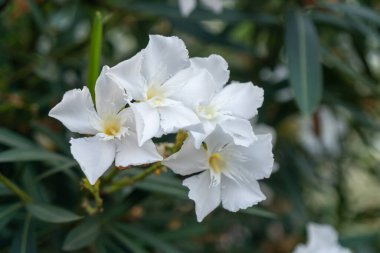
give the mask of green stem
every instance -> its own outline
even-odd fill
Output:
[[[151,165],[151,166],[146,169],[141,173],[130,178],[128,177],[126,177],[120,180],[115,182],[110,186],[104,189],[104,192],[108,194],[112,193],[121,189],[126,186],[129,186],[134,184],[139,181],[143,180],[144,178],[160,169],[162,166],[160,162],[158,162]]]
[[[0,182],[11,191],[17,195],[22,201],[27,203],[32,201],[32,198],[11,181],[7,178],[1,173],[0,174]]]
[[[87,85],[89,89],[93,99],[95,102],[95,85],[99,74],[100,64],[101,51],[102,35],[102,19],[101,12],[97,11],[94,16],[92,25],[90,41],[90,47],[88,67],[88,76]]]
[[[88,199],[84,199],[82,205],[90,215],[93,215],[103,210],[103,199],[101,198],[99,188],[100,190],[100,182],[99,180],[93,185],[90,184],[87,178],[84,178],[81,183],[82,187],[88,191],[93,197],[95,202],[95,207],[91,206],[87,200]]]

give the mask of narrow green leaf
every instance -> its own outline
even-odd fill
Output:
[[[340,59],[333,51],[326,48],[322,48],[322,53],[323,59],[327,66],[329,66],[341,72],[342,76],[352,83],[354,83],[359,93],[364,94],[368,94],[368,89],[376,95],[380,95],[380,91],[379,87],[376,82],[374,82],[365,75],[357,71],[348,64],[344,59]]]
[[[22,149],[16,148],[18,149],[10,149],[0,153],[0,163],[9,162],[35,161],[69,161],[72,160],[68,158],[58,154],[41,149],[36,148],[32,149]]]
[[[101,51],[102,33],[102,17],[100,12],[96,12],[94,16],[92,25],[90,47],[88,67],[88,82],[87,84],[92,96],[93,100],[95,99],[95,93],[94,95],[95,85],[96,81],[99,74],[100,64]]]
[[[115,225],[115,227],[116,227],[122,231],[136,237],[137,238],[141,240],[141,242],[145,243],[164,253],[179,253],[180,251],[172,246],[172,245],[163,240],[160,239],[155,235],[147,231],[137,227],[129,225]]]
[[[27,193],[6,177],[1,173],[0,174],[0,183],[3,185],[13,193],[17,195],[22,201],[27,203],[32,201],[32,198]]]
[[[22,204],[20,203],[16,203],[16,204],[5,206],[1,206],[0,209],[0,231],[8,224],[15,215],[17,213],[16,211],[21,208]]]
[[[127,248],[131,250],[131,252],[136,253],[147,253],[147,251],[145,250],[138,244],[134,241],[129,238],[124,234],[118,230],[113,228],[108,228],[108,232],[114,236],[117,240]]]
[[[288,64],[290,75],[290,81],[295,97],[296,102],[301,111],[306,114],[312,113],[317,107],[321,99],[322,93],[322,70],[320,60],[320,52],[319,39],[315,28],[309,17],[303,14],[301,10],[295,7],[288,10],[286,21],[286,37],[285,39]]]
[[[74,161],[68,161],[70,162],[63,163],[48,170],[43,173],[40,174],[37,178],[38,181],[42,180],[48,177],[60,172],[64,172],[68,174],[70,176],[75,178],[75,175],[71,175],[72,171],[69,171],[68,169],[77,165],[78,164]]]
[[[24,224],[22,228],[15,236],[13,240],[11,249],[11,253],[34,253],[37,251],[36,246],[34,228],[32,221],[32,217],[29,215],[27,215]]]
[[[240,212],[248,214],[253,215],[254,215],[266,218],[275,219],[277,217],[276,214],[273,213],[258,207],[250,207],[252,208],[245,209]]]
[[[18,134],[14,133],[14,132],[4,128],[0,128],[0,143],[10,147],[17,148],[30,148],[35,146],[31,141]]]
[[[186,197],[187,195],[186,188],[180,188],[169,186],[163,184],[152,182],[148,180],[145,180],[140,182],[136,183],[137,188],[149,191],[162,193],[184,199],[188,198]]]
[[[159,176],[150,176],[146,178],[142,181],[136,183],[136,187],[148,191],[157,192],[178,197],[183,199],[187,199],[187,189],[183,186],[181,181],[168,172],[163,174]],[[125,174],[132,176],[138,175],[142,170],[132,168],[132,169],[126,171]]]
[[[336,12],[338,12],[355,16],[359,17],[375,24],[380,27],[380,13],[377,12],[368,8],[363,5],[358,4],[354,4],[336,3],[332,4],[326,3],[322,3],[319,5],[323,8],[326,8]]]
[[[83,218],[81,217],[76,214],[66,210],[59,207],[49,205],[41,204],[28,204],[27,207],[28,211],[35,217],[43,221],[54,223],[62,223],[74,221]]]
[[[88,220],[81,223],[70,231],[66,237],[64,242],[63,249],[63,250],[68,251],[80,249],[93,243],[98,236],[100,232],[100,227],[98,223],[96,221],[92,220]]]
[[[40,31],[44,31],[46,27],[46,22],[41,10],[40,9],[36,1],[30,0],[28,0],[28,5],[30,9],[35,23]]]

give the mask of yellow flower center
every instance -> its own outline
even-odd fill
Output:
[[[214,173],[219,174],[221,173],[225,166],[225,161],[221,155],[220,153],[214,153],[212,154],[211,154],[208,160],[209,165],[211,169],[212,169]]]
[[[110,117],[103,121],[103,130],[104,134],[108,135],[109,136],[116,136],[119,132],[121,128],[120,120],[118,118],[114,117]]]
[[[156,85],[153,85],[149,87],[146,93],[147,99],[148,100],[152,100],[154,106],[159,106],[163,104],[165,99],[165,93],[161,87]]]

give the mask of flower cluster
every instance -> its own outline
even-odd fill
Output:
[[[151,139],[183,130],[188,132],[188,137],[179,151],[166,159],[161,163],[181,175],[190,176],[182,183],[190,189],[189,197],[195,201],[198,221],[200,221],[221,203],[226,210],[234,211],[251,206],[265,199],[257,181],[270,176],[273,165],[271,134],[258,135],[254,133],[249,120],[255,116],[263,101],[263,90],[249,82],[245,83],[234,82],[227,84],[229,77],[228,65],[224,59],[216,54],[205,58],[189,58],[184,42],[176,37],[166,37],[158,35],[151,35],[147,47],[131,58],[122,62],[111,68],[105,66],[96,82],[95,91],[95,108],[88,88],[69,90],[60,102],[50,111],[49,115],[59,120],[71,131],[91,136],[71,140],[71,152],[92,185],[114,162],[116,166],[142,165],[163,160]]]
[[[351,250],[344,248],[338,244],[338,237],[337,233],[334,228],[329,225],[324,225],[313,223],[309,223],[307,229],[308,237],[308,241],[306,245],[298,245],[293,253],[351,253]]]

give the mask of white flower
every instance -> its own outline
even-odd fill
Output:
[[[183,83],[167,83],[181,70],[187,68],[190,64],[188,56],[188,52],[182,40],[176,37],[167,37],[156,35],[151,35],[150,40],[146,48],[130,59],[122,62],[110,69],[107,74],[124,89],[129,96],[135,101],[131,106],[136,118],[138,140],[140,145],[155,136],[159,136],[165,133],[173,133],[179,129],[200,123],[197,115],[190,109],[183,105],[181,101],[173,99],[175,94],[182,92],[181,87]]]
[[[182,102],[196,112],[202,124],[203,132],[190,129],[190,133],[195,140],[196,147],[199,148],[203,140],[219,125],[225,133],[233,137],[235,144],[246,146],[250,145],[256,138],[253,132],[251,124],[249,120],[257,114],[257,109],[263,104],[263,89],[253,85],[251,82],[243,83],[233,82],[229,85],[225,85],[229,78],[228,63],[221,56],[213,55],[207,58],[191,58],[191,67],[182,71],[167,82],[170,87],[176,83],[184,83],[180,93],[173,94],[173,98]]]
[[[185,141],[180,151],[176,153],[164,160],[163,164],[171,169],[176,173],[182,175],[189,175],[199,173],[184,180],[183,184],[189,188],[189,198],[195,201],[197,220],[200,222],[221,203],[224,208],[233,212],[247,208],[265,199],[264,195],[261,191],[257,180],[269,177],[271,173],[274,160],[273,159],[271,139],[271,135],[258,135],[257,140],[247,147],[239,146],[234,144],[229,136],[218,128],[213,133],[206,138],[205,142],[207,150],[203,147],[199,149],[194,148],[193,138],[189,138]]]
[[[187,16],[195,9],[197,4],[196,1],[197,0],[179,0],[179,5],[181,13],[183,16]],[[202,4],[206,6],[209,10],[210,9],[216,13],[221,13],[221,12],[223,9],[223,0],[201,0]]]
[[[338,244],[338,236],[334,228],[329,225],[324,225],[313,223],[309,223],[307,229],[308,237],[308,241],[306,245],[298,245],[293,253],[351,253],[351,250],[344,248]]]
[[[97,80],[95,88],[96,100],[96,111],[92,101],[90,93],[87,87],[72,90],[65,93],[62,101],[58,104],[49,112],[49,116],[56,118],[64,124],[70,131],[95,136],[75,139],[71,139],[71,152],[80,165],[89,182],[93,184],[111,165],[115,159],[116,166],[138,165],[162,160],[152,141],[147,142],[141,147],[138,146],[133,119],[133,115],[130,108],[125,108],[126,103],[123,90],[104,74],[109,70],[106,65]]]
[[[341,150],[342,140],[347,131],[347,125],[345,121],[338,114],[333,112],[332,110],[325,106],[322,106],[317,112],[315,118],[302,118],[300,124],[301,124],[299,134],[300,139],[303,146],[311,153],[318,156],[322,155],[326,150],[330,155],[336,156],[340,154]]]

